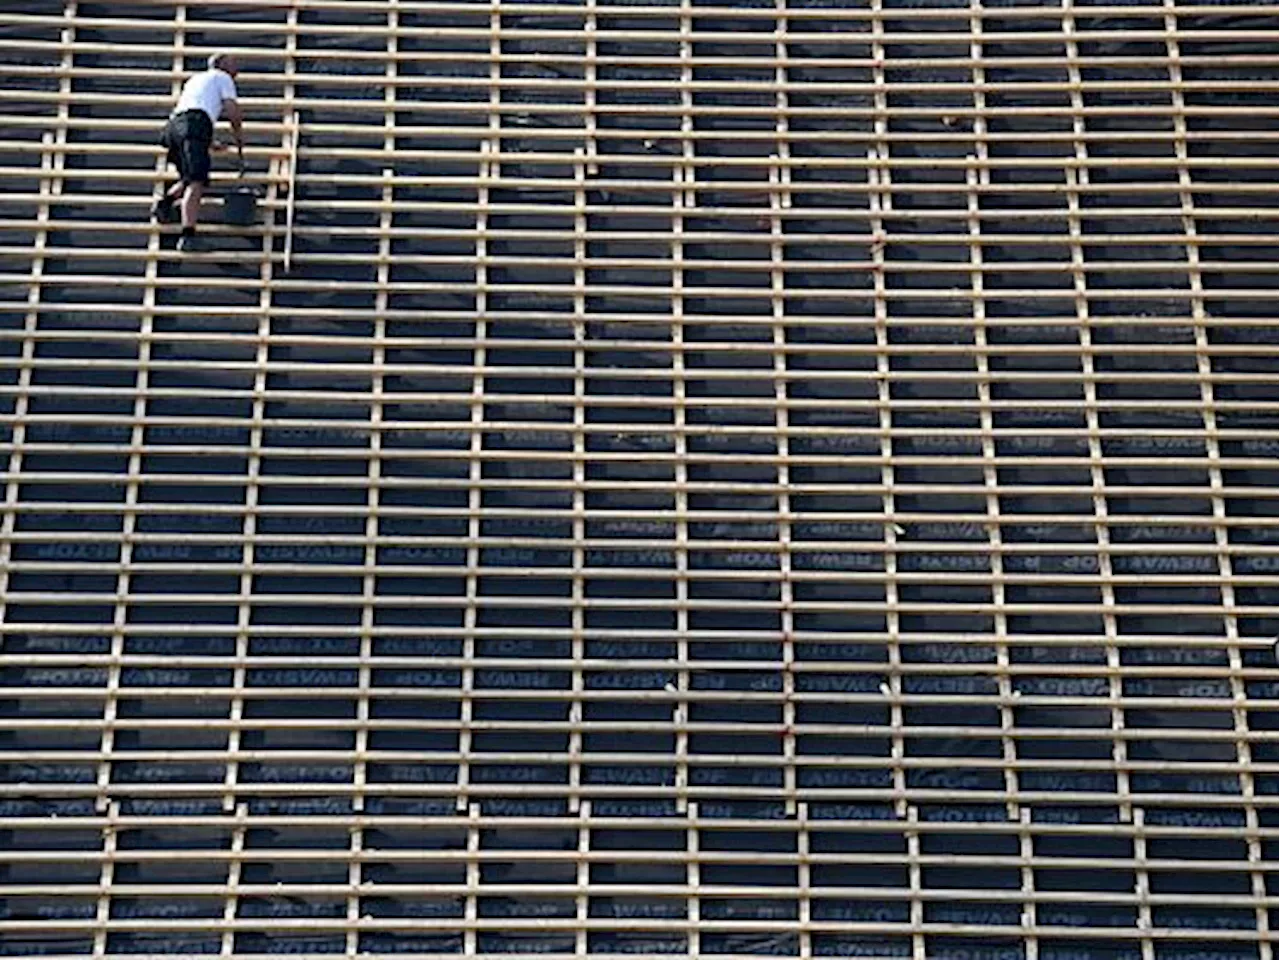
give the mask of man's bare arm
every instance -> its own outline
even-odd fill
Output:
[[[223,112],[231,127],[232,133],[240,154],[241,160],[243,162],[243,149],[244,145],[243,132],[243,116],[237,100],[223,100]]]

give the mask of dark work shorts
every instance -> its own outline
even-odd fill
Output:
[[[186,111],[170,118],[165,127],[160,142],[168,149],[168,160],[176,166],[183,181],[187,182],[208,183],[210,178],[210,150],[213,137],[213,125],[206,113],[199,109]]]

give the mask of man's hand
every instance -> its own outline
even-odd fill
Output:
[[[226,141],[220,138],[216,138],[211,145],[211,150],[214,152],[224,152],[229,149],[230,144]]]

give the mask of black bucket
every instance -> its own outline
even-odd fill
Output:
[[[228,224],[239,226],[248,226],[257,223],[257,193],[252,187],[242,186],[227,193],[224,198],[223,205],[223,221]]]

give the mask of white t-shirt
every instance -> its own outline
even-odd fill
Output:
[[[223,100],[236,100],[237,93],[234,81],[229,74],[221,70],[213,69],[194,75],[184,83],[180,98],[174,110],[174,115],[188,110],[201,109],[208,115],[214,124],[221,116]]]

